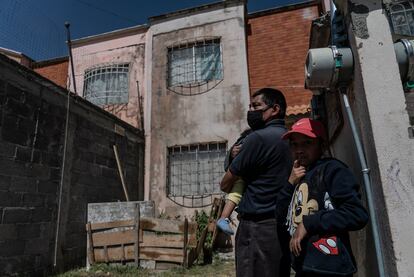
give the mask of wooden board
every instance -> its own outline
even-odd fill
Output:
[[[154,218],[148,218],[142,217],[140,221],[140,225],[142,230],[149,230],[157,232],[161,232],[178,233],[182,234],[184,231],[184,222],[179,220],[170,220]],[[189,233],[191,233],[195,232],[196,228],[196,223],[190,223],[189,226]]]
[[[154,218],[148,218],[142,217],[140,220],[141,229],[145,230],[149,230],[157,232],[182,233],[183,233],[184,229],[184,222],[177,220],[170,220]],[[133,227],[135,223],[134,220],[124,220],[120,221],[116,221],[97,223],[91,223],[91,230],[94,231],[98,230],[115,228],[124,227]],[[192,222],[194,223],[189,223],[189,233],[192,233],[196,231],[196,223]]]
[[[182,263],[183,261],[183,253],[182,249],[157,248],[153,247],[142,247],[140,251],[140,259],[149,259],[159,261],[164,261]]]
[[[132,229],[128,230],[113,232],[101,233],[103,232],[97,233],[93,233],[92,236],[93,246],[96,247],[108,246],[113,245],[130,244],[135,243],[136,230]]]
[[[135,261],[138,265],[140,260],[152,260],[157,262],[174,263],[183,264],[184,266],[191,265],[194,260],[195,247],[197,246],[196,233],[197,223],[188,223],[188,221],[171,220],[152,218],[139,218],[139,214],[137,211],[134,220],[125,220],[109,222],[91,223],[87,223],[88,236],[88,240],[91,246],[88,258],[92,263],[101,262],[112,262]],[[191,250],[193,251],[193,255],[187,256]]]
[[[114,262],[126,260],[135,260],[134,245],[129,245],[122,248],[121,246],[111,247],[106,247],[107,256],[106,258],[105,252],[105,248],[95,248],[94,251],[95,262]],[[145,259],[150,260],[171,262],[182,263],[183,259],[183,253],[182,249],[156,248],[158,247],[140,247],[139,259]]]
[[[127,230],[113,232],[109,232],[105,233],[99,232],[92,233],[93,246],[96,247],[111,246],[125,244],[131,244],[135,243],[136,231],[133,229]],[[155,247],[178,248],[183,248],[184,238],[182,234],[157,234],[154,232],[145,232],[140,239],[140,247]],[[189,247],[196,247],[196,235],[192,234],[189,238],[188,243]]]
[[[94,231],[98,230],[115,228],[124,227],[133,227],[135,224],[134,220],[123,220],[119,221],[115,221],[98,223],[91,223],[91,230]]]
[[[196,232],[189,234],[189,236],[188,247],[193,248],[195,248],[197,245]]]
[[[183,248],[184,239],[182,234],[166,234],[158,235],[154,233],[144,233],[142,243],[140,243],[140,247],[155,247],[176,248]]]

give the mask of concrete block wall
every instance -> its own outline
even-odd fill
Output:
[[[97,202],[125,201],[112,146],[117,145],[124,172],[125,179],[131,200],[141,200],[143,196],[143,155],[144,151],[143,134],[131,126],[80,98],[72,95],[70,99],[70,112],[64,175],[62,171],[64,149],[67,95],[65,91],[32,71],[1,55],[0,56],[0,276],[19,275],[42,276],[52,272],[84,265],[86,253],[86,236],[85,227],[88,203]],[[59,231],[57,250],[57,267],[53,266],[54,259],[55,237],[58,225]],[[59,198],[61,178],[63,182],[61,202]],[[59,202],[61,209],[59,226],[57,222]]]

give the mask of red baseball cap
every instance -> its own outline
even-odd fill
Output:
[[[323,125],[320,121],[318,121],[308,118],[302,118],[292,125],[291,130],[286,133],[282,136],[282,139],[289,139],[290,135],[294,133],[298,133],[313,138],[320,138],[324,140],[326,139],[326,134],[325,129]]]

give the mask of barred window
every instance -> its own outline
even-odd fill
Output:
[[[189,95],[202,93],[208,91],[216,85],[223,79],[223,70],[220,38],[204,38],[196,41],[184,43],[168,48],[168,89],[180,94]]]
[[[128,86],[129,68],[129,64],[115,64],[111,65],[103,66],[86,70],[84,77],[84,97],[91,102],[100,106],[114,104],[119,104],[128,103]]]
[[[414,36],[414,4],[410,1],[406,1],[404,2],[400,2],[395,4],[391,4],[389,10],[393,28],[395,34],[403,35]]]
[[[223,165],[226,155],[227,142],[210,142],[210,143],[176,146],[168,148],[167,191],[169,197],[186,196],[202,196],[221,193],[219,186],[220,181],[224,173]]]

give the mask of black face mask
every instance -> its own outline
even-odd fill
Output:
[[[263,112],[267,111],[270,107],[266,107],[268,108],[262,110],[248,111],[247,116],[247,122],[251,129],[254,130],[260,129],[264,127],[266,122],[263,119]]]

